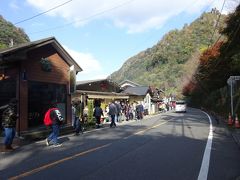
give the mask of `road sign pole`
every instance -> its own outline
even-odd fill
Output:
[[[233,110],[234,112],[233,101],[233,96],[234,92],[232,91],[234,91],[233,86],[234,84],[232,83],[236,83],[235,82],[240,80],[240,76],[230,76],[227,81],[227,84],[230,85],[231,89],[231,112],[232,118],[234,116],[233,112],[234,114]]]
[[[233,118],[233,81],[231,79],[231,114]]]

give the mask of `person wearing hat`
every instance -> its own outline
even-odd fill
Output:
[[[4,129],[5,135],[4,141],[5,149],[6,150],[13,150],[12,145],[13,140],[15,136],[16,130],[15,132],[16,122],[18,117],[17,112],[17,100],[15,98],[10,100],[8,105],[6,109],[3,111],[2,118],[2,125]]]

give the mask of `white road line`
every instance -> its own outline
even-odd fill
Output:
[[[200,171],[199,173],[198,180],[207,180],[209,167],[210,157],[212,144],[213,136],[213,132],[212,121],[210,117],[207,113],[203,112],[204,113],[208,116],[210,125],[209,130],[208,140],[206,145],[203,158]]]

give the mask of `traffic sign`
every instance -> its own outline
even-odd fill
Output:
[[[240,80],[240,76],[230,76],[228,80],[227,81],[227,82],[230,86],[233,80],[234,81]]]

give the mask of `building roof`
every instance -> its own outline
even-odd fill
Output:
[[[76,84],[78,85],[82,85],[86,84],[99,82],[103,81],[107,81],[107,79],[94,79],[96,80],[91,80],[77,81]]]
[[[77,81],[76,84],[76,89],[79,90],[96,91],[113,92],[120,92],[121,90],[120,86],[115,82],[109,79],[95,79],[97,80],[93,80]]]
[[[82,71],[82,69],[76,62],[61,45],[55,38],[56,37],[50,37],[48,38],[47,38],[31,42],[29,42],[18,45],[8,48],[0,50],[0,63],[2,62],[6,62],[10,60],[9,56],[19,53],[26,52],[33,49],[41,47],[47,45],[52,45],[63,59],[66,61],[69,66],[75,65],[74,66],[75,70],[78,72]],[[22,60],[24,59],[18,58],[16,59],[13,60],[15,61]]]
[[[96,83],[104,81],[108,81],[106,82],[113,84],[115,86],[120,88],[119,84],[118,84],[115,82],[111,80],[106,78],[107,79],[100,79],[90,80],[78,81],[77,80],[76,85],[83,85],[92,83]]]
[[[142,86],[138,87],[129,87],[123,91],[123,93],[133,95],[141,96],[145,96],[149,91],[149,87],[147,86]]]
[[[129,80],[125,80],[119,83],[120,87],[121,86],[125,84],[130,84],[134,86],[142,86],[138,84]]]
[[[110,92],[106,92],[92,91],[78,90],[77,89],[76,94],[85,94],[89,97],[87,98],[92,98],[107,99],[127,99],[129,98],[128,94],[122,93]]]

